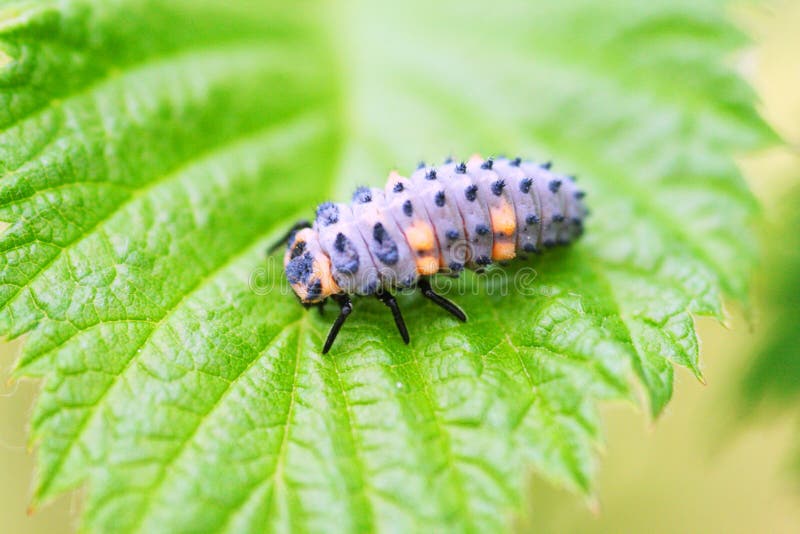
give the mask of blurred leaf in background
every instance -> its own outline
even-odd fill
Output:
[[[777,209],[769,214],[773,221],[768,230],[769,249],[765,258],[764,278],[767,282],[763,300],[769,305],[765,308],[764,329],[764,341],[744,382],[744,395],[753,402],[766,397],[781,404],[793,404],[800,400],[800,209],[800,186],[781,200]]]
[[[755,416],[768,414],[767,406],[795,418],[800,414],[800,179],[800,60],[797,52],[800,47],[800,37],[795,30],[800,19],[800,5],[794,2],[782,0],[766,4],[764,11],[751,11],[752,17],[744,17],[757,40],[767,43],[756,58],[763,73],[758,88],[764,99],[764,112],[786,143],[753,166],[747,161],[748,174],[761,174],[764,179],[754,182],[755,189],[764,204],[765,221],[761,232],[765,253],[758,271],[757,286],[761,311],[753,325],[760,342],[752,351],[752,359],[741,382],[740,407],[748,422],[763,425]],[[795,471],[800,472],[800,439],[797,439],[792,461]]]
[[[88,482],[84,524],[88,530],[324,530],[498,529],[518,506],[527,469],[583,494],[591,493],[599,425],[597,401],[632,398],[641,383],[653,415],[660,414],[672,394],[674,362],[701,376],[692,314],[721,316],[720,296],[743,297],[755,253],[750,225],[755,204],[731,157],[775,139],[754,110],[752,93],[724,61],[746,41],[727,19],[723,0],[502,3],[493,4],[345,2],[331,9],[306,1],[291,8],[262,2],[78,0],[12,4],[0,13],[3,69],[0,73],[0,218],[11,224],[0,240],[0,330],[11,337],[29,334],[16,374],[47,378],[32,420],[41,473],[34,493],[37,502]],[[414,340],[410,348],[400,344],[380,303],[362,300],[330,358],[317,353],[330,319],[304,313],[285,291],[276,257],[262,281],[273,290],[265,297],[248,286],[270,240],[325,197],[344,198],[357,181],[379,185],[390,166],[475,151],[554,158],[558,169],[578,173],[591,198],[593,216],[585,241],[534,261],[538,276],[530,294],[499,295],[485,284],[459,300],[472,317],[463,327],[414,297],[403,298]]]
[[[764,315],[761,320],[762,340],[750,368],[743,379],[742,392],[745,401],[751,410],[757,406],[766,402],[781,410],[797,413],[800,406],[800,187],[796,187],[779,201],[776,209],[769,214],[771,222],[767,229],[767,252],[764,262]],[[800,473],[800,446],[798,446],[793,467]]]

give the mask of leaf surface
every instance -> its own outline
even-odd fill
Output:
[[[673,363],[701,374],[691,314],[719,315],[722,294],[743,297],[754,253],[749,225],[755,205],[730,156],[773,139],[754,111],[752,94],[724,62],[744,41],[726,19],[724,1],[503,3],[488,9],[459,2],[343,3],[335,9],[304,1],[291,8],[264,2],[76,0],[7,5],[0,12],[0,168],[0,219],[10,223],[0,239],[0,331],[10,336],[29,335],[17,373],[46,378],[32,421],[41,472],[34,496],[38,502],[84,482],[88,485],[83,524],[90,531],[400,530],[497,530],[518,504],[526,474],[532,470],[582,493],[591,492],[600,400],[635,398],[640,387],[654,415],[662,410],[672,393]],[[264,262],[263,249],[322,199],[346,199],[355,183],[381,184],[392,165],[407,170],[417,159],[505,153],[555,160],[558,169],[579,174],[593,212],[583,241],[483,278],[469,275],[447,289],[471,317],[463,326],[415,295],[400,297],[413,343],[402,345],[382,304],[362,298],[330,355],[318,353],[333,316],[304,312],[288,292],[277,255]]]

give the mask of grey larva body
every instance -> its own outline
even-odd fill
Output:
[[[408,179],[392,172],[384,189],[361,187],[356,190],[350,204],[326,202],[318,206],[314,223],[299,222],[287,237],[289,246],[284,259],[287,278],[301,301],[307,305],[322,303],[330,296],[340,304],[342,311],[326,342],[326,352],[352,306],[348,295],[376,295],[393,310],[397,326],[407,341],[407,332],[390,291],[395,288],[419,286],[426,296],[462,320],[467,318],[458,307],[432,291],[426,277],[441,272],[456,276],[466,268],[478,270],[495,261],[508,261],[522,253],[535,253],[550,247],[569,243],[583,232],[583,220],[588,213],[582,201],[583,195],[571,177],[553,172],[548,164],[501,158],[496,160],[473,157],[466,163],[447,162],[437,167],[420,166]]]

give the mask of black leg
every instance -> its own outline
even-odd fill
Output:
[[[294,233],[305,228],[309,228],[313,225],[309,221],[305,220],[302,220],[295,223],[280,239],[270,246],[267,252],[268,256],[273,254],[277,249],[286,244]]]
[[[329,351],[337,336],[342,326],[352,311],[352,304],[348,295],[344,294],[345,295],[334,295],[332,298],[340,305],[340,312],[331,328],[329,332],[323,348],[322,353],[325,354]]]
[[[454,303],[442,296],[435,293],[431,287],[430,282],[427,278],[420,278],[417,284],[424,296],[444,309],[460,320],[466,322],[467,318],[464,312]]]
[[[401,313],[394,296],[390,293],[381,289],[376,293],[376,297],[384,303],[391,311],[398,330],[405,344],[409,344],[409,335]]]

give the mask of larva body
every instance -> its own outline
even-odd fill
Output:
[[[304,305],[320,304],[332,296],[343,309],[329,336],[326,352],[351,308],[350,295],[376,295],[392,309],[404,340],[408,338],[400,313],[390,292],[396,288],[420,286],[424,294],[462,319],[465,315],[456,306],[432,291],[426,277],[441,272],[456,276],[465,269],[478,270],[495,261],[508,261],[523,253],[534,253],[553,246],[567,244],[580,235],[587,212],[573,178],[552,172],[549,165],[508,159],[488,160],[475,156],[466,163],[447,162],[437,167],[420,166],[408,179],[392,172],[384,189],[359,187],[349,204],[327,202],[318,206],[313,224],[300,222],[287,237],[288,245],[284,260],[286,277]]]

